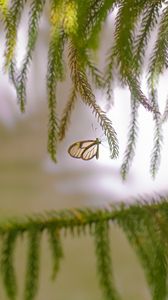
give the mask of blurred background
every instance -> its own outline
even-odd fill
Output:
[[[17,104],[15,92],[3,70],[3,60],[1,60],[0,102],[1,106],[0,117],[0,217],[3,218],[55,209],[72,208],[70,207],[103,206],[108,207],[109,203],[119,201],[126,201],[133,202],[139,196],[149,196],[167,193],[168,162],[167,157],[168,138],[164,135],[161,166],[154,182],[150,177],[150,157],[153,145],[153,138],[154,126],[151,115],[141,106],[139,116],[139,125],[140,129],[135,158],[126,182],[123,182],[120,176],[120,169],[127,140],[130,110],[130,97],[129,90],[119,87],[115,87],[114,94],[114,104],[107,114],[112,119],[114,127],[118,134],[120,149],[120,155],[116,161],[110,160],[107,143],[102,136],[102,132],[96,120],[87,107],[80,100],[77,104],[72,116],[71,124],[65,140],[58,145],[58,164],[52,163],[47,153],[47,135],[48,115],[46,87],[47,49],[48,45],[49,29],[47,11],[41,20],[38,40],[28,78],[26,112],[22,115]],[[73,239],[67,236],[63,240],[65,255],[57,281],[53,283],[50,280],[50,270],[51,264],[48,246],[44,238],[41,259],[42,268],[40,282],[40,287],[37,299],[56,299],[63,300],[67,299],[80,300],[102,299],[96,276],[96,263],[94,253],[94,246],[92,238],[88,236]],[[149,300],[150,298],[142,269],[135,254],[130,247],[123,234],[117,227],[111,227],[111,240],[114,274],[117,286],[125,300]],[[94,159],[88,162],[73,159],[68,155],[67,150],[70,144],[79,140],[96,138],[101,137],[103,141],[100,147],[100,157],[98,161]],[[18,68],[24,56],[26,42],[27,22],[27,12],[26,8],[19,28],[17,54]],[[16,258],[16,263],[20,289],[20,300],[22,296],[22,286],[25,269],[26,246],[19,240]],[[103,29],[102,36],[102,46],[97,58],[103,63],[105,51],[111,43],[111,25],[113,21],[110,16]],[[70,91],[70,83],[69,79],[58,87],[58,113],[61,113]],[[159,92],[161,110],[165,107],[166,95],[166,74],[160,79]],[[95,91],[98,103],[105,110],[105,94]],[[6,299],[1,287],[0,292],[0,299]],[[0,57],[3,57],[4,46],[0,51]],[[162,130],[167,131],[167,123]],[[146,93],[145,79],[143,89]]]

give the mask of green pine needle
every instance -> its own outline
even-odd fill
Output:
[[[0,21],[1,21],[5,24],[7,16],[8,10],[8,4],[6,0],[0,0]]]
[[[37,230],[33,229],[28,232],[29,241],[28,250],[27,264],[26,277],[24,293],[24,299],[27,300],[31,300],[35,299],[36,293],[37,295],[39,276],[40,254],[40,240],[41,234],[40,230]]]
[[[86,22],[84,29],[84,31],[86,35],[87,47],[90,48],[96,48],[99,44],[99,38],[103,23],[107,16],[108,16],[109,12],[112,12],[115,6],[117,1],[115,0],[92,0],[94,1],[90,1],[90,4],[89,13],[87,17]]]
[[[152,86],[151,87],[151,101],[153,104],[154,109],[155,107],[155,111],[153,116],[155,123],[154,142],[151,158],[150,170],[153,178],[155,178],[155,177],[160,165],[161,155],[161,148],[163,140],[161,122],[161,115],[156,112],[159,111],[159,107],[158,102],[156,89]],[[150,82],[149,83],[150,85]]]
[[[139,101],[144,107],[146,109],[149,111],[154,112],[154,111],[159,114],[159,111],[154,107],[153,106],[146,97],[143,93],[140,87],[140,84],[137,78],[133,75],[132,74],[131,70],[126,76],[126,80],[130,90],[131,94],[131,96]]]
[[[125,180],[129,171],[129,169],[133,160],[135,154],[136,140],[138,132],[138,127],[137,120],[139,104],[134,98],[132,98],[131,115],[131,119],[129,127],[128,138],[127,146],[124,154],[124,158],[123,162],[121,166],[121,170],[120,170],[123,180]]]
[[[55,279],[60,268],[60,261],[62,260],[63,256],[63,251],[60,239],[60,233],[57,229],[53,227],[48,229],[48,234],[49,242],[52,254],[53,267],[52,278],[53,279]]]
[[[168,4],[164,9],[162,15],[159,28],[158,33],[157,39],[155,43],[154,49],[151,56],[150,60],[149,73],[149,78],[150,82],[153,82],[153,85],[157,84],[159,76],[167,65],[167,57],[168,37]]]
[[[143,12],[142,19],[140,26],[140,30],[138,34],[135,39],[134,44],[134,61],[136,62],[137,66],[138,69],[141,70],[142,64],[145,54],[145,48],[147,45],[152,31],[155,27],[158,21],[159,13],[159,9],[160,11],[162,1],[161,1],[155,0],[157,1],[154,1],[147,3],[146,4]]]
[[[72,111],[74,108],[76,100],[76,92],[75,88],[73,88],[70,95],[69,100],[67,102],[63,112],[62,117],[60,121],[59,132],[59,140],[63,140],[65,136],[66,132],[68,128],[69,122],[70,124],[70,119]]]
[[[16,44],[17,35],[17,31],[21,16],[24,6],[27,0],[12,0],[11,3],[9,10],[5,19],[6,31],[6,41],[5,58],[5,68],[7,69],[11,62],[14,57],[14,53]]]
[[[25,84],[26,86],[27,77],[28,67],[32,58],[32,53],[34,49],[38,34],[39,21],[42,13],[45,2],[45,0],[33,0],[30,7],[29,27],[28,34],[27,51],[25,56],[23,60],[22,67],[17,78],[17,91],[18,101],[20,104],[21,111],[25,111],[26,93],[26,89]]]
[[[7,295],[8,296],[10,300],[15,300],[17,296],[17,285],[15,272],[14,267],[14,253],[17,235],[18,235],[18,232],[14,230],[12,230],[4,234],[3,240],[3,244],[1,252],[0,267],[3,282]]]
[[[115,50],[112,46],[107,53],[106,64],[107,64],[105,72],[105,84],[107,92],[107,100],[109,104],[111,101],[113,92],[111,87],[114,79],[114,67],[116,67],[115,62],[115,54],[116,56]]]
[[[117,63],[119,64],[120,72],[122,78],[125,79],[130,71],[134,65],[135,61],[133,59],[133,33],[136,27],[136,23],[139,17],[145,6],[146,1],[144,0],[139,1],[135,0],[127,0],[126,2],[124,1],[119,2],[119,8],[117,14],[115,25],[115,42],[114,47],[117,59]]]
[[[48,60],[47,84],[48,90],[48,96],[49,118],[48,139],[48,151],[53,161],[56,162],[56,154],[57,144],[59,132],[59,128],[56,109],[56,87],[57,81],[61,79],[63,74],[62,55],[63,55],[64,43],[64,39],[63,32],[53,27],[52,30],[51,34],[51,38],[49,47]]]
[[[116,300],[120,299],[119,296],[114,287],[113,280],[112,272],[111,268],[112,268],[110,244],[109,233],[109,227],[107,222],[98,222],[95,226],[95,246],[97,262],[97,270],[101,287],[104,295],[104,299],[109,300]]]
[[[128,238],[131,244],[135,249],[140,259],[146,274],[147,279],[150,287],[151,288],[152,300],[162,299],[163,300],[167,299],[167,278],[168,274],[167,263],[167,244],[168,240],[167,238],[167,234],[165,230],[165,225],[163,222],[163,218],[158,211],[152,210],[152,207],[146,206],[140,208],[139,210],[140,206],[138,207],[133,206],[130,209],[128,215],[123,209],[123,215],[121,214],[117,221],[120,226],[122,227]],[[124,222],[124,216],[126,217]]]
[[[91,76],[96,88],[100,88],[100,89],[104,87],[105,84],[104,81],[102,72],[97,68],[90,55],[87,53],[85,56],[86,64],[86,68],[87,66],[88,71]]]
[[[161,124],[164,124],[168,119],[168,97],[167,97],[165,106],[163,114],[161,117]]]

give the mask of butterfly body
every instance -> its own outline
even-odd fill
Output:
[[[71,157],[80,159],[85,160],[89,160],[95,157],[96,157],[97,160],[99,157],[99,146],[101,143],[101,141],[97,138],[94,140],[89,140],[79,141],[72,144],[68,149],[68,153],[69,153]]]

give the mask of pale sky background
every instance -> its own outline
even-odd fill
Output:
[[[153,145],[153,136],[154,126],[151,113],[146,111],[141,105],[139,112],[139,136],[134,160],[126,182],[123,183],[120,174],[120,168],[127,140],[127,134],[128,130],[130,109],[129,110],[130,98],[129,90],[125,88],[116,87],[114,91],[114,105],[108,113],[118,134],[120,150],[119,158],[116,160],[110,160],[107,144],[105,142],[105,147],[100,144],[100,156],[99,160],[94,159],[88,162],[73,159],[67,154],[67,149],[72,142],[79,140],[94,138],[102,136],[102,131],[93,115],[91,113],[89,108],[79,101],[72,115],[72,122],[66,137],[64,141],[59,144],[58,151],[58,164],[52,163],[46,152],[46,159],[41,162],[41,168],[49,173],[57,173],[59,176],[55,183],[55,188],[63,197],[66,195],[84,195],[86,205],[107,204],[112,201],[126,200],[133,201],[137,196],[164,194],[167,190],[168,166],[168,135],[167,137],[168,127],[167,123],[163,126],[164,134],[164,143],[162,151],[162,158],[160,168],[155,180],[153,181],[149,172],[150,166],[150,158]],[[38,109],[45,106],[47,101],[45,78],[46,74],[48,37],[49,29],[47,21],[44,17],[40,24],[40,33],[29,74],[29,78],[27,88],[27,98],[26,113],[22,116],[17,105],[15,92],[8,79],[4,74],[0,83],[0,100],[1,104],[0,117],[0,121],[11,130],[21,120],[25,120]],[[26,15],[22,19],[22,23],[19,30],[19,39],[17,57],[21,61],[24,55],[26,37],[25,33]],[[105,47],[107,51],[111,38],[112,21],[110,17],[103,31],[103,45],[99,54],[100,59],[104,59]],[[160,79],[158,90],[161,109],[163,111],[167,95],[167,74],[164,74]],[[58,111],[61,111],[69,93],[70,88],[69,81],[59,86],[58,97]],[[96,91],[96,96],[99,104],[104,110],[104,98],[106,95]],[[142,89],[147,94],[144,82]],[[3,46],[0,51],[1,58],[3,54]],[[1,61],[0,67],[2,71],[3,61]]]

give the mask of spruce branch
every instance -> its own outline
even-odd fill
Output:
[[[113,47],[111,49],[111,55],[108,54],[108,65],[106,73],[106,81],[108,96],[110,100],[109,96],[111,92],[110,88],[111,86],[111,80],[113,76],[113,68],[115,61],[118,66],[121,78],[124,83],[128,85],[132,97],[136,99],[148,110],[153,112],[153,108],[151,104],[141,90],[139,81],[134,70],[136,70],[136,62],[133,57],[133,32],[134,32],[137,20],[144,8],[146,4],[144,0],[142,1],[134,1],[128,0],[126,4],[123,0],[123,2],[119,3],[119,7],[117,15],[115,24],[116,28],[115,29],[114,38],[115,38]],[[127,16],[131,16],[128,18]]]
[[[0,21],[1,19],[4,23],[5,21],[7,16],[8,8],[8,1],[6,0],[0,0]]]
[[[18,103],[19,101],[21,111],[24,111],[25,109],[26,93],[26,89],[25,84],[26,86],[27,77],[28,67],[32,58],[32,54],[34,49],[37,38],[39,25],[39,21],[42,13],[45,2],[45,0],[33,0],[30,7],[29,27],[28,34],[27,51],[25,57],[24,57],[21,69],[17,78],[17,89]]]
[[[114,77],[113,72],[114,74],[115,60],[115,55],[116,55],[114,47],[112,46],[108,51],[106,61],[107,61],[106,65],[105,76],[105,84],[107,92],[107,100],[109,103],[112,102],[112,88],[111,88]]]
[[[158,299],[166,299],[166,298],[168,294],[168,286],[167,282],[168,272],[168,264],[167,266],[168,258],[167,246],[168,242],[167,235],[167,231],[165,228],[165,219],[161,213],[160,209],[154,214],[153,215],[152,208],[150,210],[149,207],[145,207],[146,215],[146,225],[148,230],[149,238],[151,241],[151,249],[153,252],[153,257],[152,261],[153,267],[153,271],[151,275],[151,282],[148,282],[151,284],[151,288],[154,300]]]
[[[85,72],[84,71],[81,67],[78,58],[77,50],[71,45],[69,49],[69,62],[71,73],[72,79],[77,90],[80,94],[84,103],[88,105],[93,111],[93,112],[96,116],[108,141],[111,155],[111,158],[116,158],[118,155],[118,143],[116,133],[112,126],[112,122],[106,116],[105,112],[102,111],[100,107],[96,104],[96,100],[86,76]]]
[[[137,99],[144,107],[146,109],[149,111],[153,112],[155,110],[150,102],[144,94],[141,89],[139,81],[135,74],[133,74],[132,68],[128,68],[124,70],[122,75],[124,83],[126,83],[130,89],[131,97]],[[111,86],[113,79],[113,70],[115,62],[116,52],[116,50],[113,46],[111,49],[111,54],[107,57],[108,65],[106,69],[106,84],[107,90],[108,100],[111,101]],[[158,110],[157,113],[159,114]],[[127,65],[128,67],[128,62]]]
[[[132,97],[138,100],[144,107],[144,108],[148,110],[148,111],[155,112],[159,115],[161,113],[154,107],[153,106],[151,102],[150,104],[150,102],[143,93],[140,87],[140,84],[137,78],[132,74],[131,75],[132,71],[128,72],[126,76],[126,80],[130,90]]]
[[[114,32],[115,39],[115,43],[114,48],[116,53],[117,59],[117,61],[120,67],[120,73],[123,80],[128,73],[128,69],[130,69],[129,72],[134,66],[133,55],[132,51],[133,47],[133,34],[136,24],[137,20],[139,16],[143,10],[146,4],[145,0],[141,1],[133,0],[127,0],[126,2],[124,1],[119,2],[119,7],[116,19],[115,26],[115,34]]]
[[[99,0],[94,0],[90,2],[90,6],[88,11],[88,15],[86,21],[86,23],[84,23],[84,31],[86,35],[87,45],[89,48],[94,47],[97,43],[98,36],[101,30],[103,22],[106,18],[111,10],[112,13],[117,1],[115,0],[103,0],[105,1]]]
[[[76,35],[77,27],[78,27],[77,16],[78,5],[77,1],[73,0],[66,0],[62,1],[58,0],[59,1],[52,0],[51,3],[51,22],[53,26],[58,28],[62,28],[64,32],[67,36],[74,36]]]
[[[128,214],[123,209],[123,214],[119,217],[117,221],[119,226],[122,228],[131,244],[136,250],[139,255],[143,265],[144,266],[147,273],[146,275],[148,280],[150,281],[150,277],[153,271],[152,264],[151,260],[152,260],[149,250],[148,244],[146,244],[147,237],[146,228],[143,224],[143,218],[141,221],[141,214],[138,214],[136,209],[136,214],[134,215],[138,218],[137,220],[133,219],[133,213],[129,212],[128,217],[128,218],[125,223],[123,219]],[[137,222],[138,224],[138,229],[137,226]]]
[[[159,16],[159,11],[161,7],[162,3],[162,0],[161,1],[155,0],[157,1],[152,1],[152,3],[146,3],[146,7],[144,9],[142,17],[141,26],[139,34],[135,37],[134,46],[134,51],[133,49],[134,55],[134,61],[136,61],[137,69],[140,69],[141,65],[142,65],[143,59],[145,55],[145,47],[146,47],[150,37],[151,33],[151,32],[155,27],[157,24]]]
[[[168,216],[168,207],[167,198],[159,197],[148,202],[141,199],[140,201],[130,205],[124,203],[113,205],[107,209],[102,208],[86,209],[74,209],[59,211],[52,211],[41,215],[36,214],[22,218],[12,218],[0,223],[0,236],[3,237],[2,242],[1,270],[8,295],[12,300],[16,298],[16,281],[13,268],[13,256],[16,237],[22,235],[22,233],[27,233],[29,238],[29,243],[27,267],[25,295],[25,299],[34,299],[37,291],[39,274],[40,242],[40,238],[44,231],[47,231],[54,263],[54,269],[57,273],[60,262],[63,256],[60,240],[60,231],[65,229],[67,233],[74,234],[74,230],[80,231],[84,231],[86,227],[90,228],[90,234],[94,234],[99,278],[106,299],[118,299],[118,293],[114,290],[110,266],[111,264],[109,241],[109,236],[108,227],[109,221],[115,222],[123,229],[131,244],[136,251],[144,268],[151,291],[153,300],[166,300],[168,292],[167,280],[168,276],[168,270],[167,266],[168,258],[168,232],[167,228]]]
[[[89,74],[91,74],[91,76],[96,88],[103,88],[104,86],[104,81],[102,72],[99,70],[88,53],[85,53],[85,58],[86,66],[88,70]]]
[[[157,84],[159,76],[163,71],[164,68],[167,67],[167,58],[168,38],[168,6],[167,4],[163,11],[159,27],[157,39],[155,43],[154,49],[152,53],[152,55],[150,59],[149,74],[149,80],[154,83],[153,84],[153,85]]]
[[[130,207],[129,213],[125,215],[125,211],[123,209],[123,214],[117,220],[118,224],[122,227],[128,238],[131,244],[135,249],[141,261],[144,268],[149,285],[151,289],[152,295],[152,300],[162,299],[166,300],[167,290],[167,254],[165,251],[165,247],[162,245],[163,233],[160,226],[159,231],[157,227],[156,210],[153,215],[153,211],[148,205],[144,205],[141,209],[141,211],[135,206]],[[124,222],[124,215],[127,216]]]
[[[64,255],[63,256],[63,251],[60,238],[60,231],[55,228],[56,227],[52,227],[48,229],[48,238],[51,250],[52,251],[53,265],[52,279],[55,279],[60,268],[60,263]]]
[[[89,32],[93,27],[95,23],[95,22],[99,21],[97,19],[97,16],[100,16],[100,12],[102,8],[103,4],[104,1],[102,0],[97,0],[99,1],[94,0],[92,1],[90,1],[90,5],[89,5],[87,17],[84,24],[85,33],[88,35]]]
[[[56,85],[58,80],[62,79],[63,74],[63,70],[62,59],[64,47],[64,34],[60,29],[59,31],[57,27],[53,26],[52,29],[48,55],[48,65],[47,78],[48,98],[49,118],[48,139],[48,151],[53,161],[56,162],[56,150],[59,132],[59,128],[58,121],[56,113]]]
[[[96,1],[94,0],[90,0],[92,1],[86,1],[85,5],[83,7],[82,3],[79,3],[79,9],[80,9],[78,13],[78,24],[79,22],[78,31],[78,35],[80,39],[79,42],[79,46],[81,43],[81,47],[85,49],[86,49],[87,46],[86,45],[90,34],[96,19],[96,15],[97,17],[99,15],[104,1],[100,0]],[[80,12],[84,11],[83,12],[83,13]]]
[[[9,66],[11,62],[14,57],[14,53],[16,44],[17,36],[17,31],[21,16],[24,6],[27,0],[12,0],[11,3],[11,5],[8,11],[7,15],[5,19],[6,31],[6,47],[4,57],[5,55],[5,68],[7,69]]]
[[[155,123],[154,142],[151,158],[150,170],[153,178],[155,178],[157,172],[159,168],[161,156],[161,149],[163,138],[162,134],[161,121],[160,115],[155,111],[158,111],[159,109],[157,97],[157,92],[153,85],[152,87],[151,85],[151,101],[153,104],[153,106],[155,109],[153,116]]]
[[[111,252],[110,248],[109,229],[108,222],[98,222],[95,226],[95,248],[97,260],[97,269],[100,283],[105,298],[103,299],[112,300],[116,300],[120,299],[118,294],[115,289],[113,282],[112,270],[111,269],[112,265],[110,253]]]
[[[23,233],[31,231],[32,229],[42,232],[46,229],[51,229],[49,228],[54,227],[57,229],[68,229],[71,227],[76,227],[80,226],[83,227],[88,225],[90,226],[100,221],[115,221],[121,218],[126,221],[126,217],[129,212],[133,213],[136,217],[137,225],[143,215],[144,208],[152,208],[150,212],[154,215],[161,210],[161,211],[165,212],[165,217],[168,209],[167,197],[160,196],[156,198],[151,198],[148,202],[141,199],[130,205],[122,203],[114,205],[109,206],[109,209],[100,208],[94,209],[89,208],[79,209],[68,209],[57,211],[46,212],[42,214],[33,214],[29,216],[15,218],[11,218],[5,221],[0,221],[0,235],[7,234],[11,232],[17,232],[18,236]]]
[[[49,113],[48,138],[48,151],[52,160],[55,162],[57,161],[56,156],[57,147],[57,143],[58,139],[59,131],[58,119],[56,115],[56,98],[55,91],[53,86],[50,86],[49,90],[48,101]]]
[[[161,117],[161,124],[165,123],[168,119],[168,97],[167,97],[164,111],[162,116]]]
[[[10,300],[15,300],[17,295],[17,285],[15,272],[13,264],[14,257],[14,253],[17,235],[17,231],[13,230],[10,231],[4,234],[3,240],[3,244],[1,252],[0,267],[1,272],[4,286],[8,297],[9,297]]]
[[[81,37],[81,35],[84,36],[84,32],[86,23],[86,19],[89,12],[90,4],[92,0],[87,0],[84,2],[79,0],[75,1],[77,2],[77,8],[78,6],[77,13],[77,21],[78,25],[77,29],[77,33],[76,37],[82,38]],[[82,45],[83,46],[84,41],[85,40],[81,39]]]
[[[18,85],[17,84],[17,76],[18,72],[14,58],[9,65],[8,71],[9,73],[9,79],[10,79],[12,83],[15,88],[16,92],[17,92]]]
[[[63,15],[64,13],[63,23],[63,27],[65,34],[69,35],[67,36],[72,36],[76,35],[78,25],[77,12],[78,7],[77,2],[78,1],[72,0],[66,0],[64,3],[63,10],[64,8]]]
[[[128,136],[128,140],[126,148],[124,155],[124,159],[122,164],[121,166],[121,170],[120,170],[123,180],[125,180],[132,162],[135,154],[136,140],[138,133],[138,126],[137,122],[139,103],[133,98],[132,97],[131,110],[131,118],[129,128]]]
[[[24,299],[27,300],[33,300],[35,297],[37,293],[38,287],[39,271],[40,261],[39,262],[40,256],[40,240],[41,234],[40,230],[37,230],[33,228],[33,229],[28,232],[29,242],[28,250],[27,265],[26,277],[24,293]]]
[[[157,231],[159,231],[162,235],[162,239],[164,243],[165,246],[166,244],[166,252],[168,248],[167,249],[168,241],[168,237],[167,239],[168,234],[168,230],[166,225],[167,221],[167,208],[166,201],[162,200],[161,202],[160,200],[159,210],[154,214],[153,218],[155,217],[157,227],[158,227]],[[152,213],[153,215],[153,208],[151,208],[151,210],[148,209],[151,215]]]
[[[117,2],[116,0],[92,0],[88,1],[88,0],[82,3],[82,1],[78,1],[78,29],[75,41],[78,46],[78,51],[83,50],[93,49],[97,48],[99,41],[99,35],[101,31],[102,25],[109,13],[109,12],[113,10]]]
[[[72,111],[74,108],[76,100],[76,96],[77,97],[75,88],[73,87],[68,101],[67,102],[65,107],[63,113],[62,117],[60,121],[59,132],[59,140],[63,140],[65,136],[69,124]]]

